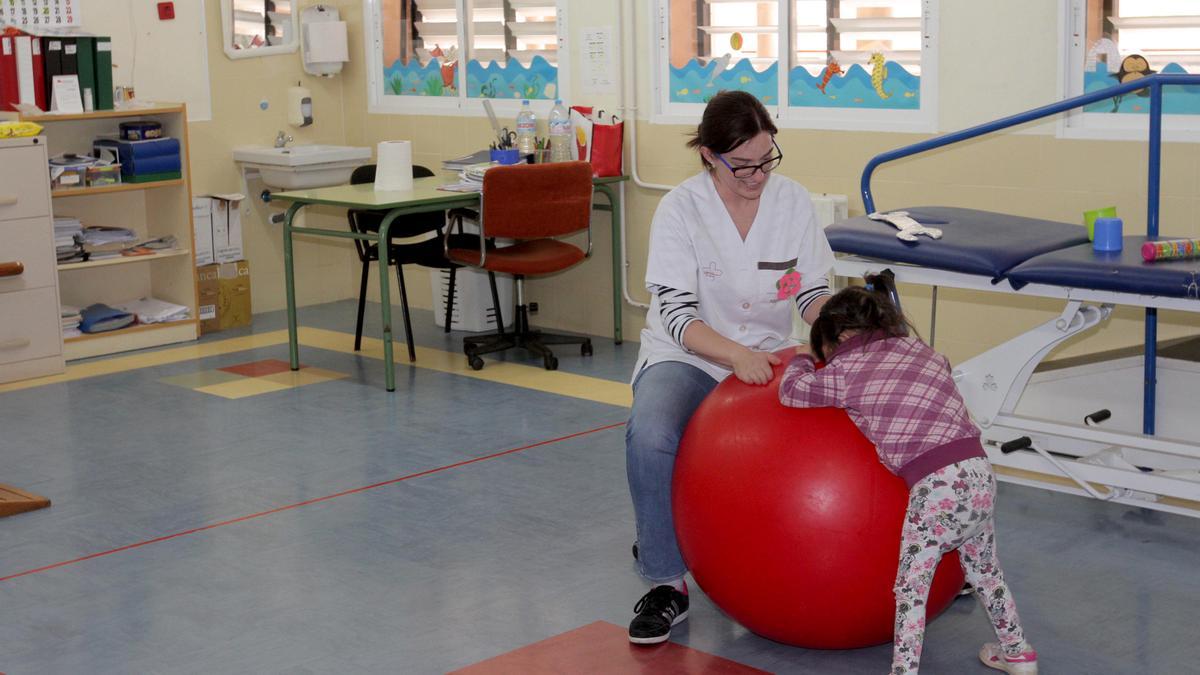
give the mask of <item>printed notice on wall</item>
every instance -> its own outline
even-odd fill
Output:
[[[581,85],[584,93],[595,94],[616,94],[612,32],[612,27],[584,28],[581,50],[582,61]]]
[[[0,23],[20,27],[54,28],[80,25],[80,4],[82,0],[0,0]]]

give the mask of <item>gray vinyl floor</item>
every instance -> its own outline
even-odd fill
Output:
[[[303,363],[349,375],[341,379],[233,400],[162,382],[168,378],[264,359],[287,359],[287,343],[0,393],[0,482],[52,497],[53,507],[0,520],[0,671],[9,675],[96,673],[438,673],[466,666],[598,620],[625,625],[643,588],[628,554],[634,531],[624,471],[623,428],[626,408],[422,368],[399,368],[396,393],[383,392],[380,362],[344,352],[305,348]],[[1044,674],[1200,673],[1200,521],[1002,483],[997,521],[1000,553]],[[827,674],[887,672],[890,646],[835,652],[803,650],[770,642],[740,629],[694,588],[691,618],[675,630],[673,641],[770,672]],[[923,673],[987,673],[974,654],[991,633],[975,600],[963,597],[928,629]],[[597,338],[593,358],[562,353],[560,369],[620,383],[628,377],[638,345]],[[302,325],[352,333],[355,303],[341,302],[302,310]],[[456,352],[461,334],[443,335],[426,312],[414,313],[419,344]],[[256,316],[253,332],[278,331],[284,318],[279,313]],[[244,330],[204,338],[207,345],[251,332]],[[378,330],[369,307],[367,335]],[[575,672],[595,672],[583,661]]]

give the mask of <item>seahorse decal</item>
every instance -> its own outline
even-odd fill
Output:
[[[872,67],[871,81],[874,89],[881,99],[889,99],[891,95],[884,90],[883,85],[887,77],[887,70],[882,52],[874,52],[870,57],[869,62]]]

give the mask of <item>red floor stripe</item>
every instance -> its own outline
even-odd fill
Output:
[[[0,577],[1,582],[55,569],[129,550],[138,548],[266,516],[273,514],[354,494],[480,462],[494,459],[526,450],[568,440],[598,432],[624,426],[624,421],[599,427],[463,461],[332,494],[295,503],[260,512],[215,523],[76,558]]]

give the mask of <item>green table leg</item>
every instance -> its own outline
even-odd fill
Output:
[[[284,218],[283,237],[285,277],[285,285],[289,342],[289,361],[291,370],[295,371],[299,368],[297,316],[295,294],[295,282],[293,248],[293,233],[292,228],[295,215],[305,204],[298,202],[293,202],[288,208]]]
[[[622,334],[622,303],[621,290],[623,270],[623,262],[621,258],[620,199],[616,191],[606,184],[597,184],[595,190],[604,194],[608,198],[612,229],[611,233],[612,243],[613,321],[614,344],[621,344],[623,339]]]
[[[390,264],[389,237],[388,232],[395,219],[405,213],[406,209],[398,208],[390,210],[381,223],[377,238],[380,278],[380,292],[382,319],[382,336],[384,344],[385,378],[386,389],[389,393],[395,391],[395,369],[393,359],[393,335],[391,318],[389,272]]]

